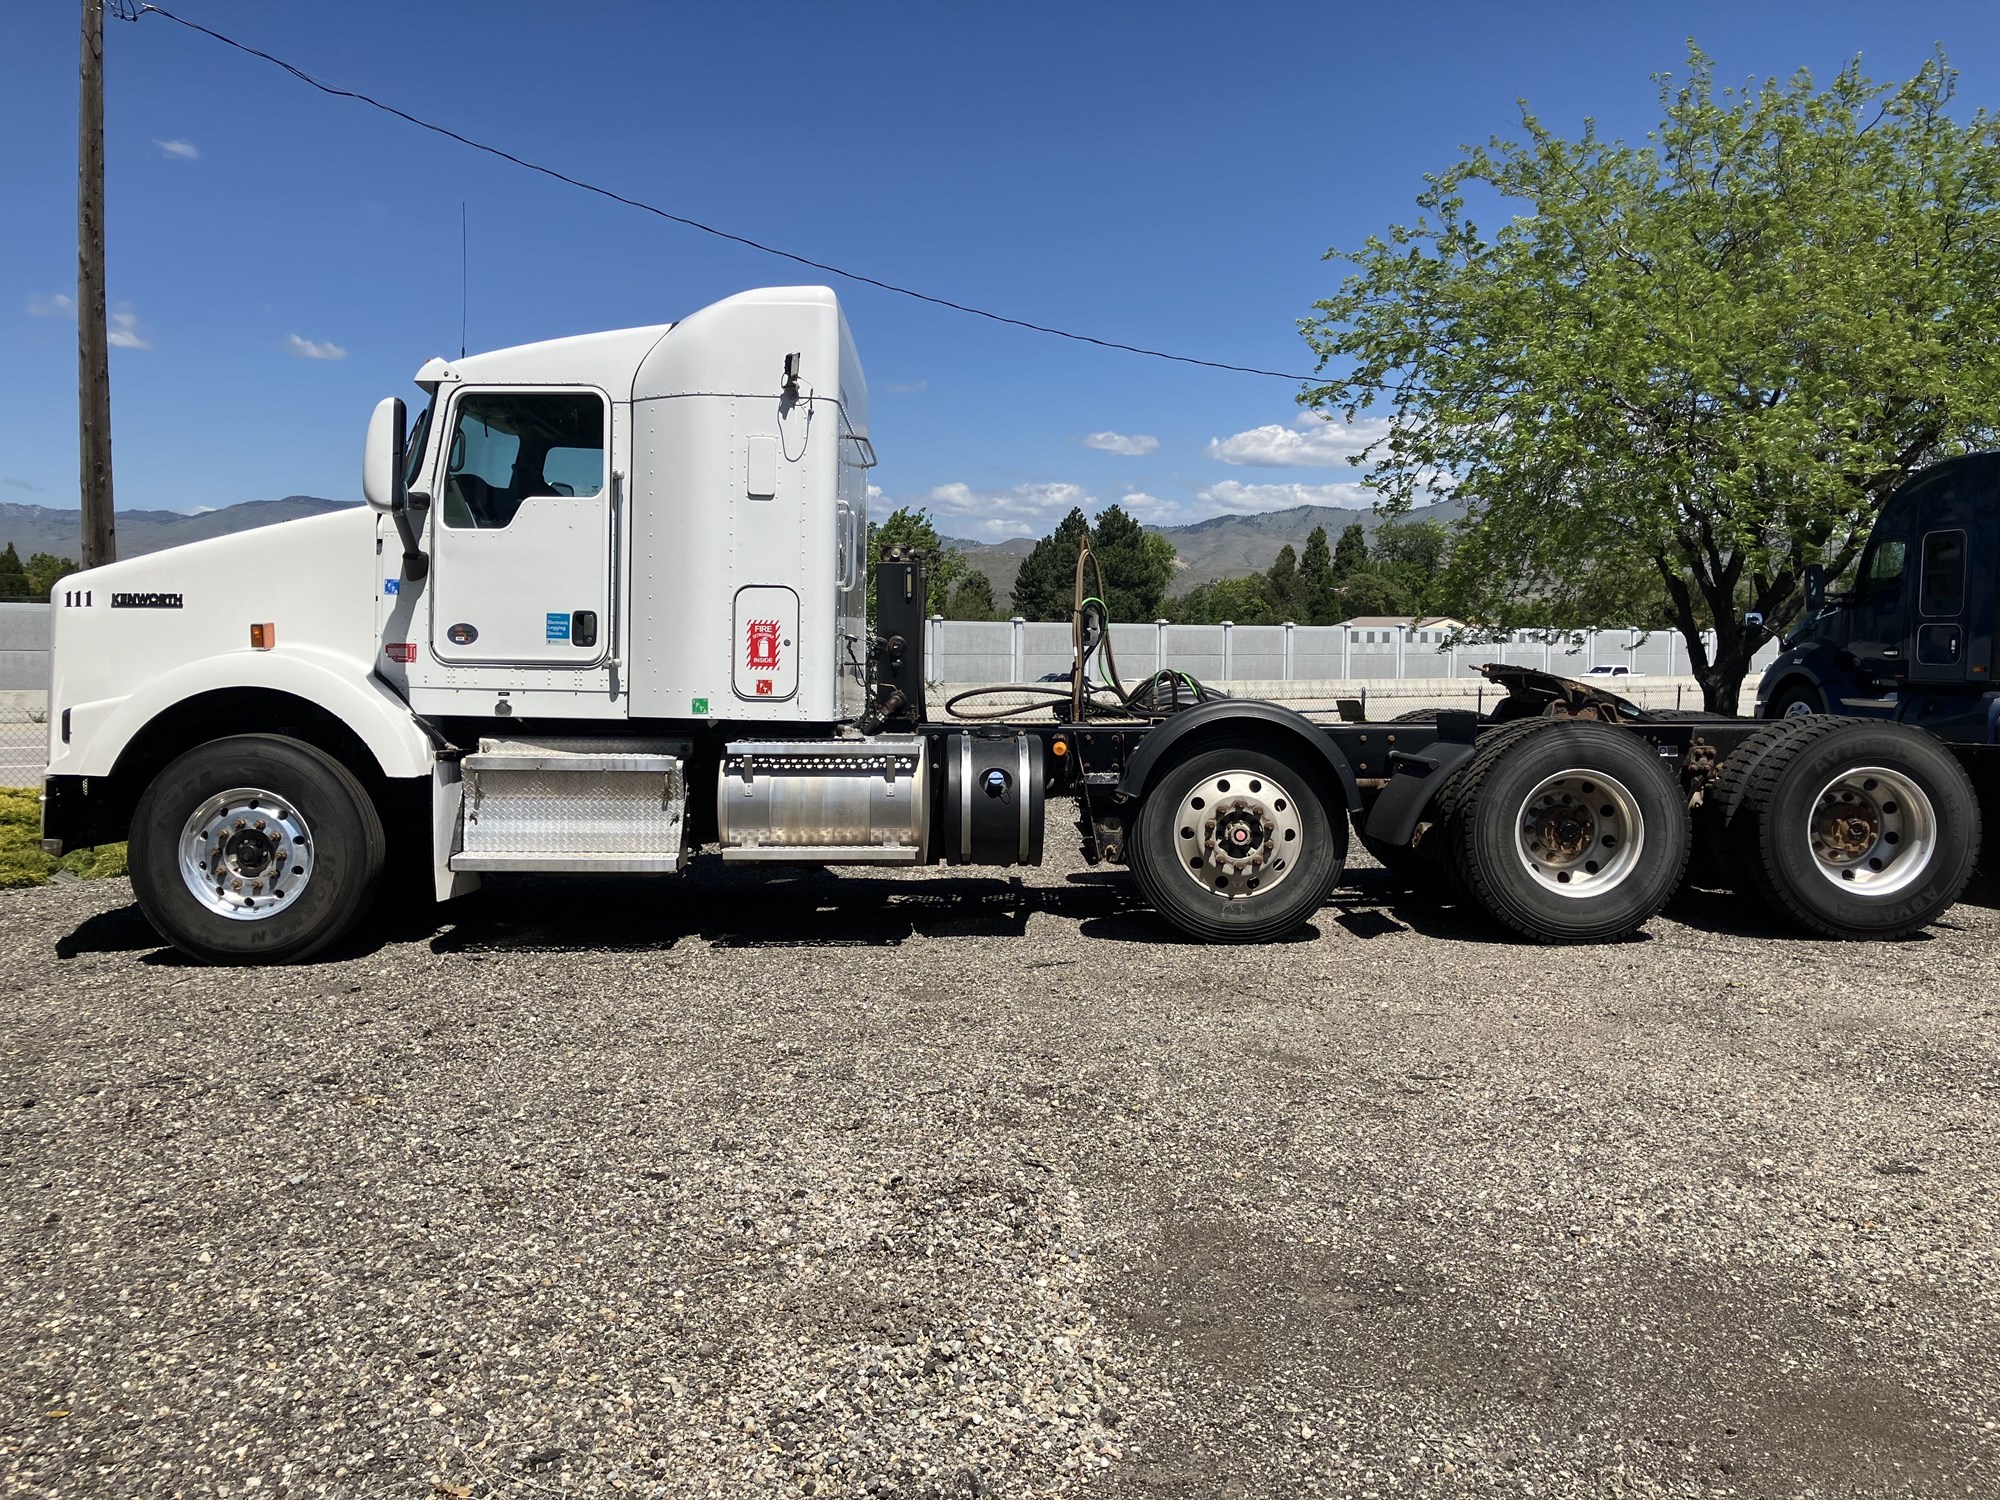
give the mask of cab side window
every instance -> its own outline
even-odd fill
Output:
[[[1923,547],[1920,608],[1923,615],[1938,617],[1957,616],[1963,609],[1965,587],[1966,533],[1962,530],[1952,529],[1933,532],[1925,535]]]
[[[526,499],[538,496],[593,498],[603,490],[605,463],[605,409],[601,397],[589,392],[474,392],[463,397],[456,406],[446,465],[443,507],[444,525],[456,529],[505,529]]]
[[[1863,598],[1878,599],[1892,597],[1899,593],[1905,565],[1906,543],[1902,539],[1878,538],[1871,548],[1863,573],[1859,593]]]

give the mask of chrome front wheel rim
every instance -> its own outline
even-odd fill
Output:
[[[1937,817],[1930,799],[1910,776],[1883,767],[1859,767],[1844,772],[1826,785],[1815,799],[1807,835],[1815,867],[1824,879],[1844,890],[1876,898],[1896,894],[1922,879],[1933,862],[1938,845]]]
[[[1269,893],[1289,875],[1304,851],[1304,829],[1295,797],[1263,771],[1231,770],[1201,778],[1183,797],[1176,812],[1176,845],[1182,871],[1203,889],[1231,900],[1249,900]]]
[[[205,800],[186,821],[179,841],[178,864],[189,893],[207,910],[230,920],[263,920],[294,905],[312,879],[316,848],[307,824],[291,801],[261,788],[240,787],[221,792]]]
[[[1615,778],[1594,770],[1569,769],[1543,779],[1522,799],[1513,822],[1515,853],[1524,869],[1542,888],[1568,899],[1598,897],[1625,881],[1638,866],[1644,846],[1644,821],[1632,791]]]

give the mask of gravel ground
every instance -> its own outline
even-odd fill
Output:
[[[1690,895],[1634,942],[1586,950],[1532,950],[1358,869],[1306,939],[1258,950],[1180,944],[1111,876],[1061,860],[1020,880],[946,872],[748,878],[704,863],[686,884],[513,883],[308,968],[227,972],[188,967],[156,943],[120,881],[0,894],[0,1493],[75,1496],[797,1495],[1218,1497],[1321,1495],[1994,1495],[2000,1486],[2000,1264],[1995,1263],[2000,913],[1968,903],[1928,935],[1896,946],[1835,946],[1776,933],[1721,895]]]

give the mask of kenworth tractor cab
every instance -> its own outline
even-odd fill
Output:
[[[337,941],[385,890],[447,900],[494,875],[654,874],[663,914],[697,855],[739,865],[1039,865],[1049,800],[1069,802],[1085,860],[1129,867],[1142,898],[1170,924],[1203,941],[1273,940],[1307,924],[1342,876],[1351,827],[1396,877],[1451,893],[1521,936],[1550,943],[1617,939],[1651,919],[1681,883],[1699,839],[1707,879],[1737,884],[1808,930],[1839,937],[1895,937],[1948,909],[1969,876],[1980,814],[1968,776],[1945,745],[1906,726],[1654,716],[1605,691],[1506,666],[1483,669],[1508,692],[1499,708],[1372,725],[1356,710],[1335,721],[1213,693],[1170,664],[1125,688],[1091,553],[1079,553],[1068,682],[995,685],[1001,700],[927,708],[925,559],[884,549],[868,619],[866,473],[875,461],[862,368],[833,292],[805,286],[742,293],[678,321],[425,363],[417,420],[392,396],[374,410],[363,454],[364,507],[175,548],[72,575],[55,589],[43,844],[54,852],[128,837],[135,897],[163,938],[209,962],[301,961]],[[1969,628],[1960,653],[1985,663],[1991,638]]]
[[[1890,719],[1919,726],[1952,743],[1991,746],[2000,740],[2000,684],[1995,681],[1996,607],[2000,607],[2000,453],[1976,453],[1938,463],[1915,474],[1883,504],[1846,594],[1826,593],[1823,568],[1808,568],[1806,617],[1760,680],[1756,699],[1758,716],[1772,718],[1828,713]]]

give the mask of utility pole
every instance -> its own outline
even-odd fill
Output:
[[[83,568],[116,561],[112,474],[105,273],[103,63],[104,37],[102,0],[82,0],[78,180],[78,339],[81,544]]]

